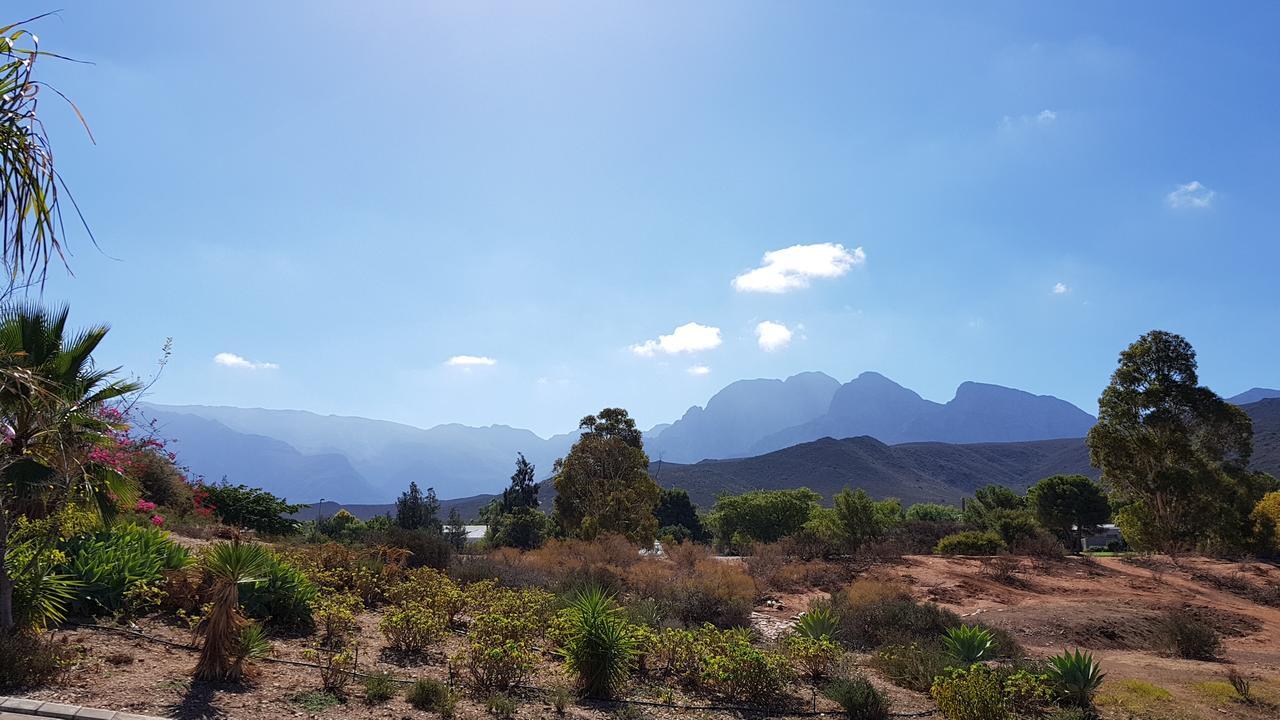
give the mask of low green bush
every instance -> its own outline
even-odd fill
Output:
[[[392,674],[385,672],[375,672],[366,677],[364,681],[364,699],[367,705],[377,705],[387,702],[396,695],[396,683]]]
[[[453,691],[444,683],[431,678],[420,678],[407,688],[405,696],[406,701],[415,708],[424,711],[432,711],[445,714],[443,708],[447,708],[451,714],[454,703]]]
[[[284,516],[298,512],[306,506],[291,504],[263,489],[226,483],[225,479],[221,483],[201,486],[213,508],[213,512],[227,525],[249,529],[262,533],[276,535],[285,535],[297,532],[301,523]]]
[[[509,720],[514,717],[518,709],[518,705],[514,697],[505,693],[497,693],[488,697],[485,702],[486,711],[493,715],[500,720]]]
[[[1005,551],[1007,547],[1005,541],[998,533],[990,531],[966,531],[943,537],[934,548],[934,553],[941,555],[963,555],[976,556],[995,555]]]
[[[891,709],[891,704],[887,696],[874,686],[871,682],[860,674],[845,678],[838,678],[832,681],[823,692],[824,696],[840,705],[846,717],[850,720],[889,720]]]
[[[742,702],[755,706],[768,707],[776,705],[784,695],[786,686],[793,678],[794,674],[787,657],[752,645],[748,632],[731,632],[725,634],[724,643],[719,647],[703,649],[710,652],[703,661],[702,678],[704,685],[711,691],[733,701]]]
[[[23,689],[40,685],[53,681],[71,661],[65,649],[50,638],[30,630],[17,630],[13,632],[0,632],[0,689]]]
[[[932,646],[923,646],[917,643],[906,645],[896,645],[884,647],[871,658],[871,665],[893,684],[917,692],[928,693],[935,678],[944,673],[951,663],[951,659],[944,651]]]
[[[994,670],[983,665],[976,664],[967,668],[952,668],[934,680],[930,693],[946,720],[1005,720],[1010,717],[999,676]]]
[[[796,634],[786,638],[785,649],[793,667],[798,669],[803,676],[814,681],[829,676],[842,655],[841,647],[825,635],[815,638],[800,634]]]
[[[244,584],[240,590],[240,599],[247,615],[260,620],[277,630],[303,631],[313,628],[312,604],[318,594],[317,589],[303,572],[288,563],[275,552],[269,552],[266,571],[257,582]]]
[[[191,562],[190,553],[169,538],[168,533],[153,527],[119,524],[89,535],[76,537],[64,544],[63,551],[68,560],[56,572],[74,579],[81,584],[71,607],[73,611],[92,615],[115,612],[124,609],[128,592],[138,584],[157,584],[166,570],[180,569]]]
[[[400,652],[413,653],[421,652],[445,635],[447,629],[445,617],[437,610],[421,603],[409,602],[388,609],[379,624],[379,628],[390,647]]]

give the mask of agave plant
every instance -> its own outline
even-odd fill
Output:
[[[957,627],[950,628],[944,633],[943,640],[944,648],[949,655],[957,661],[966,665],[978,662],[988,657],[993,647],[994,639],[990,631],[980,626],[961,625]]]
[[[795,627],[795,634],[815,640],[825,639],[835,639],[839,631],[839,620],[831,608],[823,605],[816,605],[797,619]]]
[[[1087,653],[1077,650],[1073,652],[1067,652],[1049,659],[1049,676],[1057,694],[1063,702],[1077,707],[1086,708],[1092,705],[1092,698],[1104,679],[1105,673],[1101,672],[1101,666]]]
[[[237,681],[243,677],[246,662],[263,647],[261,632],[248,629],[253,627],[244,616],[239,604],[239,589],[242,584],[259,582],[269,568],[270,558],[268,551],[261,545],[245,544],[237,538],[230,542],[216,545],[203,558],[204,567],[214,579],[211,595],[212,602],[210,610],[197,626],[195,632],[204,639],[199,660],[194,672],[195,679],[219,682]]]
[[[598,587],[588,587],[579,590],[570,600],[569,608],[572,612],[572,626],[560,651],[570,670],[578,675],[582,692],[591,697],[612,697],[619,691],[634,667],[637,653],[637,643],[633,632],[611,594]]]

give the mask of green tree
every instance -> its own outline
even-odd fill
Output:
[[[450,511],[444,531],[445,536],[455,551],[461,551],[465,548],[467,539],[467,531],[462,517],[457,507],[452,507]]]
[[[22,304],[0,309],[0,423],[6,430],[7,440],[0,444],[0,631],[11,632],[14,628],[14,579],[31,571],[44,556],[44,547],[30,549],[22,567],[13,566],[10,556],[10,536],[19,520],[55,519],[69,504],[79,504],[101,513],[114,509],[114,501],[127,502],[137,494],[134,485],[116,469],[95,459],[95,451],[113,447],[112,432],[124,429],[105,408],[105,404],[137,389],[136,384],[111,380],[115,371],[95,368],[91,355],[109,331],[102,325],[71,333],[66,328],[68,312],[65,306],[51,311],[32,304]],[[55,532],[41,539],[48,544],[57,539]]]
[[[846,487],[834,496],[833,503],[835,514],[845,545],[849,551],[855,552],[866,543],[880,538],[901,513],[901,505],[897,501],[877,503],[862,489],[852,491]]]
[[[673,535],[680,534],[695,541],[701,542],[707,540],[707,533],[687,491],[680,489],[663,489],[657,506],[654,513],[658,526]]]
[[[1024,498],[1005,486],[994,484],[990,484],[975,490],[975,497],[964,504],[965,520],[975,525],[986,525],[986,516],[997,511],[1016,511],[1025,510],[1026,502]]]
[[[296,513],[307,506],[291,504],[269,492],[258,488],[251,488],[243,484],[231,485],[224,476],[220,483],[204,486],[216,514],[225,524],[276,535],[285,535],[295,533],[301,525],[298,521],[283,516]]]
[[[1086,438],[1093,465],[1101,469],[1103,481],[1117,505],[1116,520],[1129,543],[1135,547],[1169,551],[1198,545],[1241,546],[1249,532],[1248,515],[1265,489],[1265,476],[1246,471],[1252,451],[1252,422],[1246,414],[1198,383],[1196,355],[1191,345],[1179,335],[1157,330],[1145,334],[1121,353],[1118,366],[1099,401],[1099,419]]]
[[[953,506],[934,503],[917,503],[906,508],[905,519],[909,521],[940,522],[959,523],[964,520],[964,514],[960,509]]]
[[[399,527],[410,530],[425,529],[439,531],[441,526],[437,516],[440,508],[440,504],[433,488],[428,488],[424,496],[415,482],[411,482],[409,488],[396,500],[396,523]]]
[[[1101,525],[1110,519],[1110,506],[1105,493],[1101,487],[1085,476],[1076,474],[1072,475],[1056,475],[1041,480],[1028,490],[1028,504],[1040,524],[1056,534],[1074,549],[1079,551],[1082,539],[1096,533]]]
[[[490,526],[491,543],[500,547],[512,547],[525,550],[533,549],[541,546],[546,540],[548,519],[545,513],[530,507],[519,507],[511,512],[499,515],[495,524]]]
[[[641,434],[625,409],[605,408],[599,415],[585,416],[580,423],[581,435],[566,457],[556,461],[554,481],[557,493],[554,506],[555,521],[566,534],[588,540],[602,533],[619,533],[638,543],[651,543],[658,527],[652,511],[658,504],[660,489],[648,473],[649,460],[643,449]]]
[[[805,487],[791,490],[768,490],[751,491],[738,495],[728,495],[718,498],[708,519],[715,531],[718,544],[723,547],[742,542],[773,542],[796,533],[804,526],[818,505],[821,496]]]
[[[522,453],[518,453],[515,472],[511,477],[509,487],[504,490],[500,498],[500,512],[509,513],[519,508],[536,508],[539,504],[538,496],[540,484],[536,481],[535,466],[527,461]]]

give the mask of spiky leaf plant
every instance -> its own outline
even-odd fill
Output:
[[[994,638],[991,632],[985,628],[978,626],[961,625],[957,627],[950,628],[944,633],[942,641],[946,652],[957,661],[966,665],[981,661],[989,656],[992,650]]]
[[[196,634],[204,639],[194,676],[198,680],[221,682],[235,682],[243,677],[246,661],[251,656],[245,651],[254,648],[254,643],[246,643],[245,629],[250,626],[239,605],[239,589],[242,584],[258,582],[269,568],[270,556],[263,546],[243,543],[237,538],[230,542],[213,546],[203,559],[204,567],[214,579],[211,595],[211,609],[196,627]]]
[[[581,688],[586,695],[594,697],[612,697],[621,689],[635,665],[637,646],[633,632],[611,594],[598,587],[592,586],[578,590],[570,600],[571,628],[560,651],[570,671],[578,675]]]
[[[825,638],[835,640],[839,630],[839,621],[834,612],[827,606],[818,605],[813,607],[797,619],[795,629],[796,634],[815,640]]]
[[[1060,700],[1067,704],[1083,708],[1091,707],[1093,697],[1105,677],[1105,673],[1101,672],[1101,667],[1090,654],[1077,650],[1049,658],[1049,677]]]

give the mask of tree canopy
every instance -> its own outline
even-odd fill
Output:
[[[1206,544],[1241,545],[1249,533],[1248,515],[1268,484],[1266,476],[1246,470],[1252,451],[1252,424],[1248,415],[1198,383],[1196,353],[1184,337],[1157,329],[1140,337],[1120,354],[1118,366],[1099,400],[1099,419],[1086,438],[1093,464],[1102,470],[1102,479],[1118,505],[1116,520],[1129,543],[1139,548],[1172,550]]]
[[[649,460],[643,449],[642,435],[625,409],[607,407],[598,415],[588,415],[579,423],[582,433],[566,457],[556,461],[554,517],[560,529],[570,536],[591,539],[602,533],[619,533],[638,543],[651,543],[658,527],[653,512],[659,501],[660,489],[648,473]]]
[[[1096,532],[1110,517],[1110,508],[1107,496],[1099,485],[1083,475],[1055,475],[1042,480],[1028,490],[1028,504],[1040,524],[1071,544],[1077,550],[1082,539]]]

